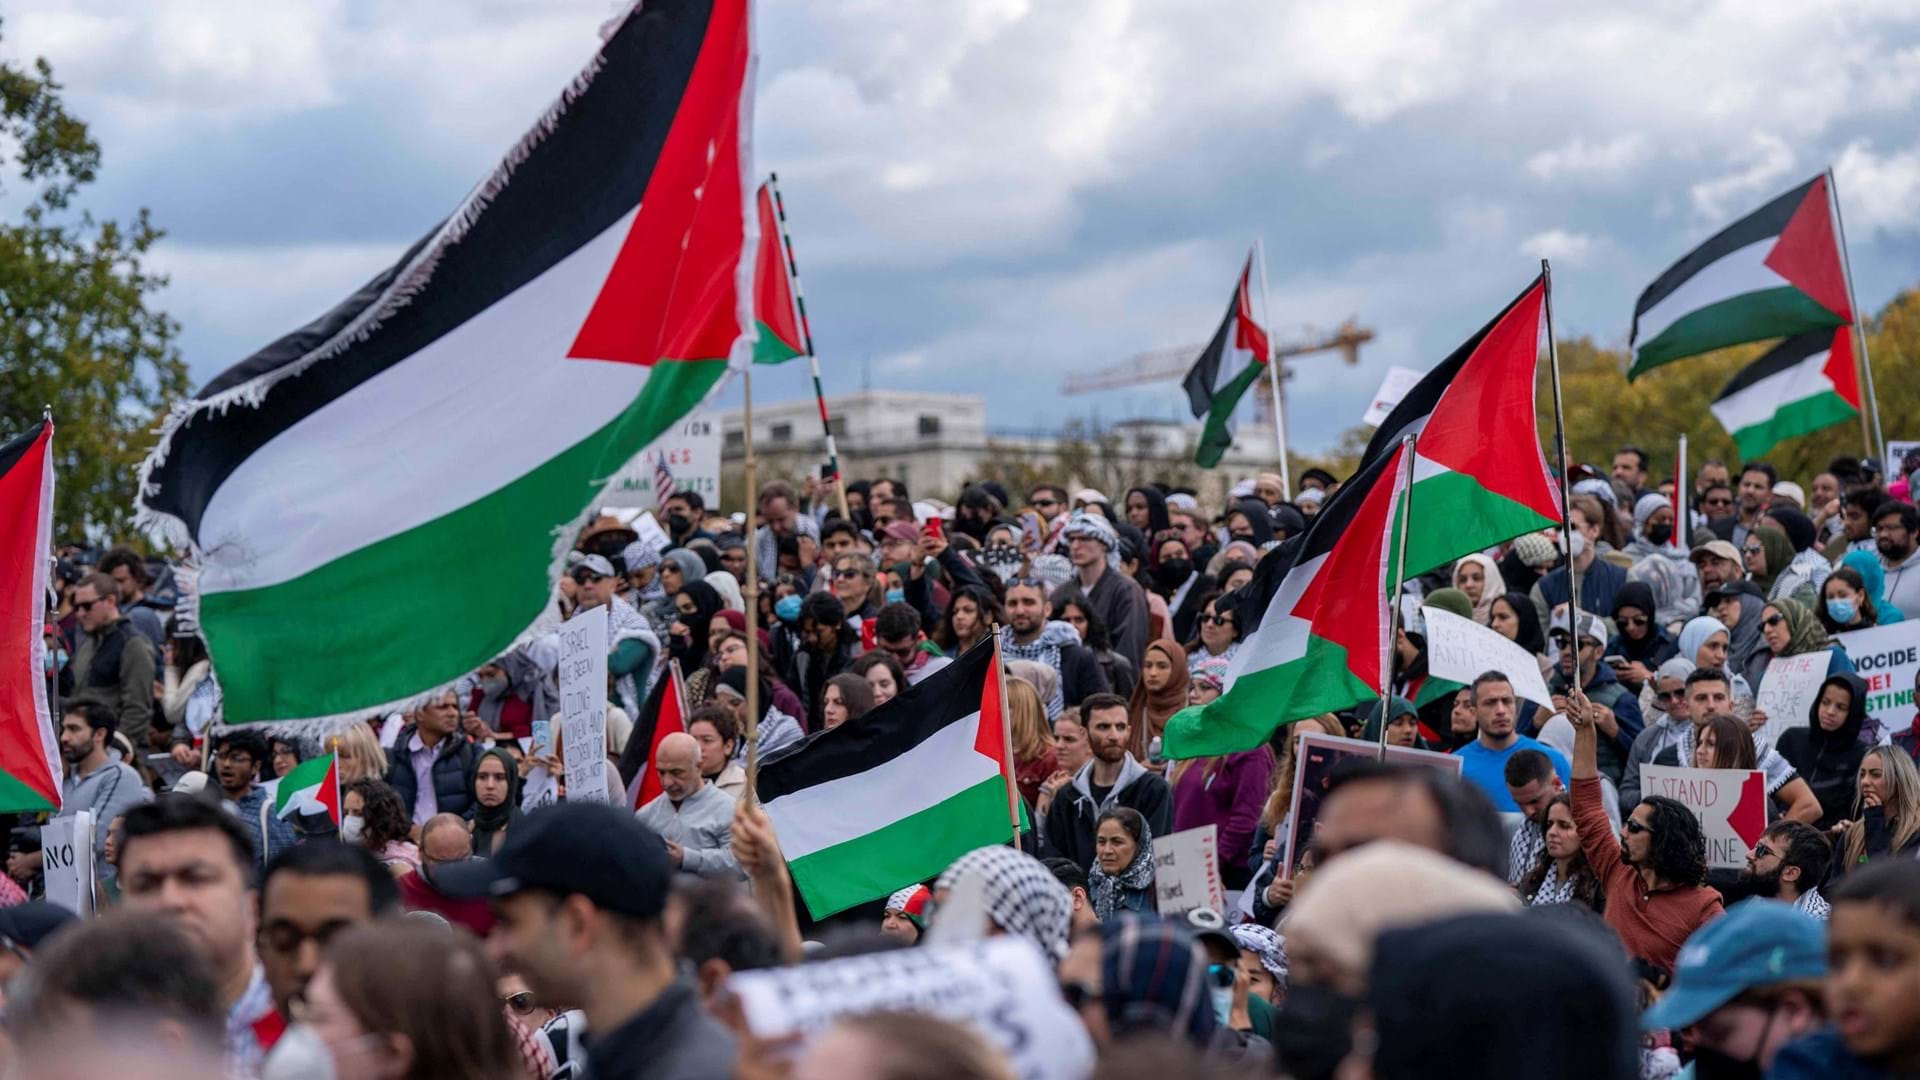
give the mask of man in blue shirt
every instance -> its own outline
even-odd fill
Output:
[[[1506,761],[1519,750],[1530,749],[1542,752],[1550,759],[1563,784],[1570,784],[1570,764],[1560,752],[1516,731],[1517,703],[1510,679],[1500,671],[1488,671],[1477,677],[1471,687],[1471,697],[1478,733],[1476,739],[1454,752],[1463,759],[1462,775],[1481,789],[1501,812],[1518,813],[1519,809],[1507,787],[1505,773]]]

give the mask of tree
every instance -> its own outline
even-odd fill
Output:
[[[188,390],[187,370],[174,344],[179,325],[149,302],[167,280],[146,267],[151,246],[162,236],[143,207],[129,224],[98,220],[71,205],[80,188],[96,179],[102,154],[83,121],[67,112],[49,63],[39,58],[28,68],[0,63],[0,142],[16,147],[14,181],[35,191],[16,222],[0,222],[0,424],[0,439],[38,424],[48,406],[55,418],[55,516],[61,539],[106,539],[124,531],[131,520],[139,463],[152,443],[156,420]]]

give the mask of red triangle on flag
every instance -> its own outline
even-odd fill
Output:
[[[631,809],[637,810],[664,792],[655,764],[660,743],[670,734],[685,731],[684,689],[677,661],[671,661],[668,669],[659,676],[663,683],[660,689],[659,702],[648,741],[648,750],[632,788]]]
[[[1344,648],[1350,673],[1377,694],[1381,690],[1389,611],[1385,597],[1392,587],[1386,582],[1387,544],[1401,482],[1404,447],[1399,447],[1375,476],[1371,487],[1293,608],[1294,616],[1309,621],[1311,634]],[[1417,445],[1424,449],[1424,436]]]
[[[1828,178],[1824,175],[1816,179],[1764,260],[1764,264],[1822,306],[1849,322],[1853,318],[1829,194]]]
[[[1827,361],[1822,370],[1832,383],[1837,394],[1857,411],[1863,409],[1858,370],[1854,356],[1851,325],[1843,325],[1836,328]]]

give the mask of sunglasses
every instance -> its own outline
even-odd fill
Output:
[[[502,997],[502,1003],[517,1016],[526,1016],[533,1012],[535,1007],[534,996],[531,991],[523,991]]]
[[[1060,505],[1059,501],[1049,498],[1037,498],[1030,501],[1034,507],[1052,507]]]
[[[89,612],[92,606],[104,601],[105,597],[101,597],[91,600],[82,602],[77,600],[73,602],[74,609],[79,612]]]
[[[1212,616],[1202,615],[1199,620],[1202,623],[1209,624],[1215,626],[1230,626],[1234,625],[1234,617],[1230,615],[1219,615],[1217,614]]]
[[[1702,505],[1709,506],[1728,506],[1732,505],[1734,500],[1731,497],[1712,497],[1702,500]]]
[[[833,575],[836,580],[849,580],[864,577],[863,572],[856,568],[850,567],[843,567],[835,570]]]
[[[1629,626],[1641,627],[1648,625],[1650,621],[1648,617],[1644,616],[1621,616],[1618,621],[1623,624]]]
[[[1769,628],[1786,623],[1784,617],[1778,614],[1762,619],[1762,625]]]
[[[1742,548],[1744,554],[1748,555],[1763,554],[1765,549],[1761,546],[1755,545],[1748,545]]]
[[[603,576],[586,570],[580,570],[574,572],[571,576],[572,580],[578,585],[583,585],[592,583],[603,579]]]
[[[1755,844],[1752,854],[1753,859],[1757,861],[1761,859],[1772,857],[1776,858],[1781,857],[1781,853],[1773,850],[1768,847],[1763,843]]]
[[[1655,694],[1656,700],[1663,702],[1678,701],[1685,700],[1685,692],[1683,688],[1679,690],[1665,691],[1660,691]]]
[[[1653,831],[1647,826],[1634,819],[1630,818],[1623,822],[1623,827],[1628,833],[1636,835],[1645,834],[1649,834]]]

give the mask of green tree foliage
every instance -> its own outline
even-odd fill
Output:
[[[0,438],[17,434],[38,423],[46,406],[55,418],[56,521],[60,539],[103,538],[122,533],[131,519],[139,463],[152,442],[156,419],[188,389],[187,370],[174,344],[179,325],[150,303],[167,279],[146,268],[151,247],[162,235],[143,208],[131,222],[100,221],[73,206],[78,190],[96,178],[102,154],[83,121],[68,112],[46,60],[25,67],[0,63],[0,143],[15,147],[10,182],[33,191],[17,220],[0,222]]]

